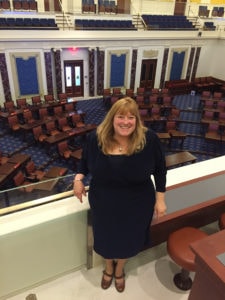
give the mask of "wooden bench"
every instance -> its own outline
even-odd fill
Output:
[[[172,167],[175,167],[186,164],[187,163],[194,163],[197,159],[196,157],[189,152],[187,151],[184,151],[169,155],[166,156],[166,166],[168,169]]]

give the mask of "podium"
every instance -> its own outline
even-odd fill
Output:
[[[194,280],[190,294],[188,300],[201,300],[199,299],[210,300],[214,299],[217,300],[225,300],[225,230],[222,230],[219,232],[211,235],[199,241],[190,245],[195,254],[196,272]]]

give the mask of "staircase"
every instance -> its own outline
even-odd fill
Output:
[[[133,18],[132,21],[133,25],[138,29],[136,30],[140,30],[138,31],[142,30],[142,31],[146,30],[145,27],[145,25],[140,15],[138,13],[137,15],[133,15],[132,18]]]
[[[74,23],[72,19],[71,21],[71,16],[69,14],[63,13],[65,14],[61,13],[57,13],[55,16],[56,23],[59,29],[62,30],[74,30]]]
[[[199,17],[187,17],[187,21],[188,19],[193,25],[196,29],[201,29],[202,27],[200,22],[199,21]]]

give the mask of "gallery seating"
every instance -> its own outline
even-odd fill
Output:
[[[82,13],[89,12],[87,13],[93,12],[91,13],[96,13],[96,3],[95,5],[94,0],[82,0]]]
[[[120,30],[118,31],[125,30],[137,30],[137,28],[133,25],[132,20],[116,20],[106,19],[108,20],[102,19],[75,19],[75,29],[78,30]]]
[[[3,30],[9,30],[7,29],[14,30],[59,30],[59,28],[54,18],[31,18],[29,17],[25,18],[15,17],[17,18],[11,17],[2,17],[4,18],[0,18],[0,29]],[[30,4],[36,3],[34,1],[30,1]]]
[[[198,15],[200,17],[209,17],[210,10],[209,10],[207,6],[203,5],[201,5],[199,6]]]
[[[186,17],[187,16],[165,15],[153,15],[144,14],[143,13],[142,18],[147,28],[147,29],[152,30],[197,30],[193,25]]]
[[[207,30],[214,31],[216,30],[216,25],[215,27],[214,22],[204,22],[203,30]]]

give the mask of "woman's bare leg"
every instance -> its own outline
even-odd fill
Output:
[[[113,259],[105,259],[105,268],[103,272],[101,283],[101,287],[104,289],[108,289],[110,286],[112,282],[114,274],[114,266]]]
[[[105,270],[107,274],[112,275],[113,275],[114,271],[113,259],[105,259]]]
[[[115,276],[118,277],[122,276],[124,272],[124,267],[127,260],[128,259],[117,259],[116,267],[115,272]]]
[[[128,259],[117,259],[117,261],[115,271],[115,285],[118,292],[123,292],[125,288],[125,280],[124,267],[127,260]]]

